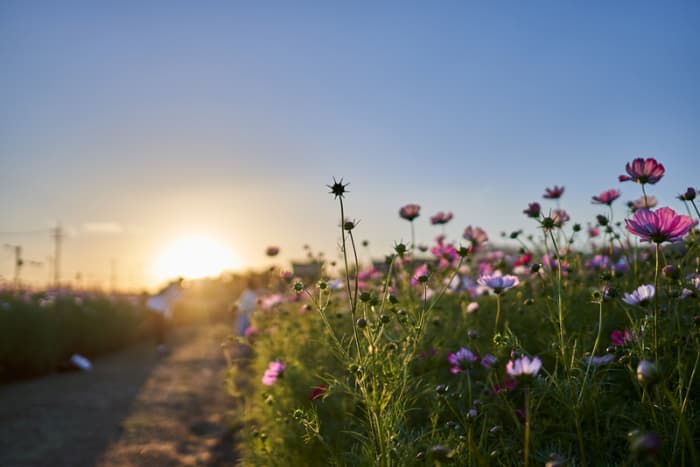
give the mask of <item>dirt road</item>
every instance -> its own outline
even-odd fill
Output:
[[[33,466],[109,467],[124,466],[230,466],[236,464],[231,416],[232,402],[224,390],[223,373],[226,367],[220,345],[229,331],[224,325],[184,328],[171,336],[169,343],[170,352],[160,356],[152,343],[140,344],[118,353],[94,360],[94,371],[56,374],[32,381],[0,386],[0,466],[16,467]]]

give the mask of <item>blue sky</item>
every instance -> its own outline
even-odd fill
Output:
[[[424,206],[417,225],[419,239],[428,242],[437,232],[426,219],[437,210],[455,211],[447,234],[456,239],[467,224],[483,225],[492,236],[529,225],[520,212],[552,184],[567,186],[562,205],[582,224],[601,210],[590,204],[590,197],[607,188],[621,188],[624,200],[639,197],[639,186],[616,182],[626,162],[636,157],[655,157],[666,165],[667,176],[651,190],[663,204],[682,209],[674,195],[700,183],[697,159],[700,152],[700,5],[696,2],[414,2],[186,2],[5,2],[0,5],[0,213],[0,232],[48,228],[59,220],[70,234],[65,243],[64,277],[79,271],[98,282],[108,277],[110,258],[118,258],[122,284],[148,280],[146,270],[161,246],[187,233],[209,233],[229,244],[244,265],[265,265],[264,249],[269,243],[282,246],[281,260],[303,257],[303,243],[335,257],[337,213],[325,186],[335,176],[350,180],[349,215],[361,219],[358,235],[370,240],[373,254],[382,255],[394,241],[408,236],[407,226],[396,215],[399,206],[413,201]],[[52,252],[48,236],[4,236],[0,242],[24,245],[27,256],[43,260]],[[0,275],[12,275],[9,250],[0,251]],[[24,273],[38,281],[48,272],[37,268]]]

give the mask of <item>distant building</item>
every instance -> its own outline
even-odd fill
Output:
[[[305,279],[312,280],[317,280],[321,278],[322,263],[318,262],[308,262],[304,263],[292,262],[292,268],[294,276]]]

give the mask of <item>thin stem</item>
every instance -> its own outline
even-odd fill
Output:
[[[582,400],[585,388],[593,360],[596,354],[602,332],[602,321],[603,303],[602,298],[599,302],[598,332],[597,333],[587,367],[577,402],[580,406]]]
[[[530,393],[529,388],[525,390],[525,419],[524,448],[524,464],[526,467],[529,465],[530,449],[530,426],[531,422],[530,403]]]
[[[496,294],[497,300],[497,308],[495,321],[495,325],[494,334],[498,333],[499,325],[499,321],[501,310],[501,300],[500,293]]]
[[[655,252],[655,267],[654,290],[654,330],[653,334],[654,340],[654,349],[655,359],[658,360],[658,302],[659,292],[658,287],[659,265],[659,251],[661,248],[661,244],[657,242]]]
[[[355,297],[351,294],[350,277],[346,244],[346,239],[344,226],[345,220],[344,211],[343,198],[339,196],[341,220],[340,224],[342,243],[342,247],[345,270],[346,288],[350,305],[351,317],[352,321],[351,325],[353,330],[353,335],[355,343],[358,359],[361,358],[361,353],[355,320],[356,304],[356,294]]]
[[[692,204],[695,211],[698,217],[699,219],[700,217],[700,211],[699,211],[697,206],[694,201],[695,200],[690,200],[691,204]]]
[[[648,200],[647,195],[645,189],[645,184],[643,183],[641,184],[643,193],[644,201],[644,208],[646,209],[650,208],[648,206]]]
[[[550,228],[549,233],[552,241],[554,250],[556,254],[557,268],[557,289],[558,311],[560,345],[560,349],[562,356],[562,362],[566,367],[566,351],[564,343],[564,329],[563,314],[562,291],[562,269],[561,260],[559,256],[559,250],[555,238]]]

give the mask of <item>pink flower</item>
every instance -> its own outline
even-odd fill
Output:
[[[423,277],[427,278],[428,274],[428,268],[427,264],[423,264],[415,269],[413,274],[410,280],[410,285],[414,286],[419,283],[419,282]]]
[[[641,241],[646,242],[653,242],[659,244],[667,241],[672,242],[676,242],[681,241],[695,223],[689,216],[677,214],[674,210],[668,207],[663,207],[656,211],[652,211],[647,209],[640,209],[635,212],[632,219],[625,219],[626,225],[626,229],[631,233],[640,237]]]
[[[645,208],[649,209],[657,206],[657,199],[652,195],[648,195],[646,198],[642,197],[636,200],[628,202],[628,207],[634,212],[640,209]]]
[[[517,286],[519,283],[519,279],[515,276],[509,275],[503,276],[498,273],[491,275],[485,275],[480,277],[477,281],[477,283],[490,289],[497,294],[504,292],[513,287]]]
[[[400,209],[399,213],[400,217],[401,217],[407,220],[412,221],[420,215],[420,211],[421,207],[417,204],[407,204]]]
[[[281,377],[285,370],[285,365],[277,360],[269,362],[268,368],[265,372],[262,381],[263,384],[269,386],[273,385],[279,377]]]
[[[439,212],[432,216],[431,216],[430,220],[432,225],[442,225],[448,223],[453,217],[453,216],[452,212],[445,213],[443,212]]]
[[[621,175],[618,177],[620,182],[631,181],[642,184],[655,184],[662,178],[665,172],[665,168],[653,158],[641,159],[643,158],[636,158],[630,163],[629,161],[626,165],[626,170],[628,175]]]
[[[527,265],[531,262],[532,258],[532,254],[528,253],[526,253],[522,255],[513,263],[513,266],[523,266]]]
[[[469,369],[472,363],[477,361],[478,359],[477,355],[465,348],[463,346],[460,350],[455,353],[450,353],[448,356],[448,361],[452,366],[451,370],[450,368],[451,373],[455,374],[463,372]]]
[[[479,304],[476,302],[471,302],[467,305],[466,310],[466,312],[470,314],[476,312],[479,308]]]
[[[604,204],[610,206],[614,201],[620,197],[620,191],[615,189],[611,189],[601,193],[597,196],[593,196],[592,199],[594,204]]]
[[[444,236],[440,235],[437,239],[437,245],[431,249],[431,253],[435,256],[440,259],[439,267],[442,268],[446,267],[450,265],[455,261],[458,260],[458,254],[456,248],[451,244],[444,244]]]
[[[588,234],[590,238],[594,238],[599,236],[599,230],[597,227],[593,226],[588,228]]]
[[[554,225],[561,228],[564,224],[566,222],[570,220],[570,217],[566,211],[562,209],[556,209],[552,211],[550,218],[552,218]]]
[[[506,373],[512,377],[535,376],[541,368],[542,363],[539,357],[534,357],[531,361],[526,355],[516,360],[510,360],[506,365]]]
[[[543,194],[543,198],[548,199],[559,199],[563,194],[565,189],[564,186],[560,187],[555,185],[553,188],[546,188],[545,190],[545,194]]]
[[[279,252],[280,251],[279,247],[273,246],[268,246],[266,250],[266,255],[270,257],[272,257],[276,256]]]
[[[477,248],[482,244],[488,241],[488,235],[482,228],[478,227],[473,227],[470,225],[465,228],[463,235],[463,238],[470,242],[473,250]]]

